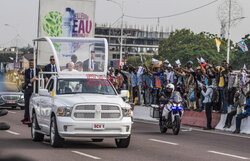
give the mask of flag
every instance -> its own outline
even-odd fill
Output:
[[[176,64],[179,66],[181,66],[181,63],[179,59],[176,61]]]
[[[240,48],[243,52],[247,52],[248,50],[247,46],[244,41],[241,41],[236,43]]]
[[[197,59],[198,63],[201,63],[200,59],[198,57]]]
[[[218,38],[215,38],[216,45],[217,47],[217,51],[220,52],[220,48],[221,42]]]
[[[159,61],[156,59],[152,58],[152,60],[153,64],[157,64]]]
[[[245,84],[247,80],[247,74],[245,70],[246,70],[246,65],[244,63],[243,69],[241,81],[244,85]]]
[[[140,53],[140,57],[142,64],[143,62],[142,53],[141,55]]]
[[[139,74],[143,74],[143,72],[144,68],[140,66],[138,72]]]
[[[201,56],[200,61],[202,63],[206,62],[205,61]]]
[[[243,70],[247,70],[246,65],[244,63]]]
[[[169,61],[167,60],[165,60],[164,63],[169,64]]]

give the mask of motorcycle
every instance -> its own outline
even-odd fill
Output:
[[[181,120],[181,118],[184,112],[183,109],[183,105],[182,101],[174,101],[172,102],[170,101],[166,104],[164,104],[160,106],[159,115],[160,116],[159,120],[160,132],[162,133],[166,133],[168,128],[172,129],[174,135],[178,135],[180,130]]]

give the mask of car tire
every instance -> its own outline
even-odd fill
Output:
[[[23,110],[26,108],[23,106],[21,106],[20,109]]]
[[[55,148],[57,148],[62,147],[64,139],[59,136],[57,125],[56,121],[56,117],[54,115],[51,120],[50,129],[50,145]]]
[[[94,142],[103,142],[104,139],[90,139]]]
[[[130,135],[128,138],[124,139],[115,139],[116,144],[117,148],[127,148],[129,146],[130,142]]]
[[[40,142],[44,140],[44,134],[42,134],[35,131],[39,129],[39,126],[37,122],[36,116],[37,115],[33,114],[31,126],[31,134],[32,140],[36,142]]]

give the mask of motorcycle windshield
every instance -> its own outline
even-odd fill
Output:
[[[174,96],[174,101],[175,103],[179,103],[182,102],[182,96],[181,98],[180,94],[176,93]]]

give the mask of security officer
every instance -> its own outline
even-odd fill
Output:
[[[43,71],[46,72],[56,72],[56,69],[55,60],[54,56],[50,56],[50,64],[48,64],[44,67]],[[45,82],[46,84],[51,76],[51,74],[45,74],[44,76],[45,80]]]
[[[38,77],[39,71],[39,69],[36,69],[36,71],[34,71],[34,60],[33,59],[29,60],[29,69],[26,69],[25,72],[25,82],[23,87],[24,91],[25,106],[24,119],[20,121],[25,122],[29,121],[29,104],[30,98],[33,92],[33,88],[34,82],[35,82],[37,77]],[[36,82],[36,87],[37,89],[38,85]]]

